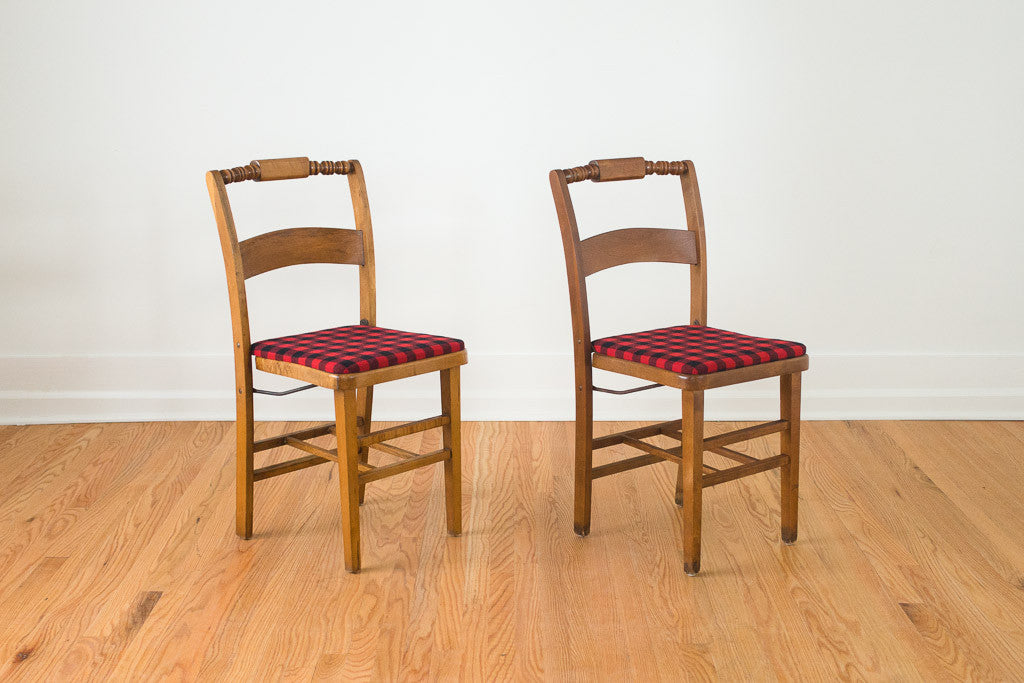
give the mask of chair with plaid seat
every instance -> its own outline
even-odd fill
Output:
[[[550,181],[562,235],[570,292],[576,384],[574,531],[582,537],[590,532],[592,480],[667,460],[678,465],[675,500],[683,509],[684,570],[694,576],[700,569],[702,489],[770,469],[781,468],[781,538],[788,544],[796,540],[798,487],[801,373],[809,367],[805,346],[796,342],[748,336],[707,326],[704,221],[695,171],[691,161],[651,162],[639,157],[591,161],[587,165],[550,172]],[[591,340],[586,278],[609,267],[638,262],[670,262],[690,265],[690,324]],[[588,179],[596,182],[641,179],[653,174],[680,176],[688,229],[627,228],[609,231],[581,240],[568,185]],[[771,377],[781,377],[781,419],[705,438],[703,432],[704,390]],[[682,389],[682,419],[593,438],[593,391],[624,394],[663,386]],[[727,446],[779,432],[781,454],[759,460]],[[593,367],[646,380],[654,384],[618,391],[593,386]],[[593,450],[621,444],[634,447],[644,454],[594,467]],[[722,469],[704,464],[705,450],[740,464]],[[681,446],[665,449],[643,440],[661,434],[681,441]]]
[[[376,327],[375,270],[372,229],[363,173],[358,161],[318,162],[299,157],[253,161],[245,166],[208,172],[206,177],[224,255],[232,317],[236,386],[236,533],[246,539],[253,535],[253,482],[328,462],[338,462],[342,510],[344,564],[351,573],[360,570],[359,509],[367,483],[442,461],[444,466],[447,531],[454,536],[461,534],[460,367],[468,361],[462,340]],[[360,323],[251,343],[245,285],[247,279],[278,268],[305,263],[351,264],[359,267]],[[249,180],[262,181],[307,178],[314,175],[347,175],[356,229],[288,228],[238,240],[225,184]],[[317,386],[333,389],[336,422],[255,441],[254,437],[253,393],[286,394]],[[370,428],[374,384],[440,371],[441,415],[373,432]],[[442,429],[442,448],[423,455],[385,442],[437,427]],[[253,389],[253,362],[256,369],[311,383],[282,393]],[[295,447],[307,455],[254,469],[254,453],[284,446]],[[397,462],[375,466],[368,464],[370,447],[398,458]],[[326,449],[307,440],[330,434],[337,435],[337,448]]]

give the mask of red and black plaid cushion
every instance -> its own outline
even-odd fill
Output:
[[[806,353],[806,346],[797,342],[755,337],[704,326],[677,326],[636,333],[619,335],[596,340],[592,344],[595,353],[654,366],[678,374],[701,375],[801,356]]]
[[[433,335],[413,333],[365,325],[339,327],[262,341],[253,344],[251,349],[253,356],[301,365],[333,374],[352,374],[392,366],[461,351],[466,347],[461,340]]]

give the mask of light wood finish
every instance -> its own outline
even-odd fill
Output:
[[[805,356],[702,375],[680,375],[652,366],[599,354],[592,354],[592,365],[596,368],[652,381],[666,386],[693,391],[710,389],[805,371],[809,365],[809,357]]]
[[[449,423],[450,419],[447,415],[441,415],[425,419],[367,433],[358,437],[360,446],[367,446],[439,427]]]
[[[609,268],[630,263],[647,262],[664,262],[684,264],[694,264],[697,260],[696,240],[691,232],[683,230],[650,228],[626,228],[601,233],[581,241],[580,252],[583,274],[588,276]]]
[[[326,458],[312,454],[254,469],[253,477],[254,481],[259,481],[314,466],[331,462],[336,462],[338,458]]]
[[[337,456],[341,502],[341,523],[343,544],[344,564],[347,571],[355,573],[361,570],[360,553],[359,491],[359,459],[356,424],[357,408],[355,390],[335,391],[335,405],[338,440]]]
[[[703,491],[704,571],[688,580],[679,559],[682,511],[671,502],[677,467],[664,462],[596,482],[593,534],[583,541],[572,533],[572,423],[462,423],[466,534],[446,540],[441,467],[423,468],[369,485],[363,517],[363,572],[344,573],[335,466],[314,467],[258,484],[261,522],[253,541],[240,541],[233,534],[234,435],[231,423],[154,423],[0,426],[0,679],[14,681],[117,680],[612,680],[897,680],[901,681],[1024,680],[1024,537],[1018,532],[1024,511],[1024,422],[803,422],[800,539],[793,547],[778,540],[780,476],[772,471]],[[408,450],[428,452],[442,447],[437,429],[394,441]],[[256,423],[259,438],[315,425]],[[750,456],[769,456],[778,436],[741,445]],[[596,453],[599,465],[637,452],[619,445]],[[597,437],[637,426],[633,423],[596,423]],[[706,437],[747,425],[708,422]],[[256,454],[262,464],[287,454],[285,450]]]
[[[444,370],[468,363],[468,353],[464,350],[457,352],[364,372],[348,374],[333,374],[294,364],[257,357],[253,360],[257,369],[303,381],[334,390],[353,389],[372,386],[381,383]]]
[[[684,508],[684,567],[694,575],[700,568],[701,489],[774,468],[783,468],[787,488],[782,494],[782,536],[790,542],[796,540],[797,490],[799,459],[799,375],[809,367],[806,356],[702,375],[682,375],[641,363],[598,354],[592,351],[586,278],[603,270],[625,264],[643,262],[670,262],[690,265],[690,325],[707,325],[707,260],[704,219],[695,170],[691,161],[649,161],[637,157],[591,161],[583,166],[551,171],[549,178],[563,243],[570,299],[574,355],[576,413],[574,507],[574,530],[583,537],[590,532],[593,480],[667,460],[678,463],[676,502]],[[649,175],[674,175],[680,178],[687,229],[630,228],[607,231],[581,240],[568,184],[588,180],[599,182],[642,179]],[[682,418],[678,425],[667,423],[593,439],[593,391],[619,392],[593,387],[593,368],[626,375],[682,390]],[[771,377],[782,377],[782,419],[737,432],[709,443],[702,436],[704,390]],[[755,461],[725,445],[785,430],[784,453],[798,454]],[[624,443],[647,454],[593,468],[593,450]],[[702,464],[705,449],[742,464],[723,470]],[[639,439],[659,435],[680,439],[679,449],[665,449]]]
[[[444,463],[446,522],[447,531],[452,536],[459,536],[462,532],[461,428],[460,367],[455,367],[440,372],[441,401],[444,421],[442,425],[442,440],[443,448],[447,453],[447,458]]]
[[[315,427],[279,435],[270,438],[257,440],[254,443],[254,451],[258,452],[286,445],[291,438],[304,440],[329,434],[333,434],[335,427],[334,423],[328,423],[319,425]]]
[[[367,483],[444,460],[448,486],[449,532],[459,533],[462,524],[452,517],[461,505],[458,442],[458,367],[468,361],[465,351],[359,373],[337,375],[295,364],[250,357],[251,342],[245,286],[245,279],[284,267],[313,263],[329,263],[359,266],[360,325],[376,326],[375,265],[372,226],[364,176],[359,161],[312,162],[306,157],[256,160],[244,166],[207,172],[206,179],[221,242],[231,307],[236,383],[236,533],[246,540],[253,536],[254,482],[292,473],[329,461],[339,462],[345,566],[351,573],[360,571],[359,505],[365,500]],[[239,241],[225,185],[236,182],[287,180],[334,174],[347,176],[356,229],[310,227],[281,229]],[[259,370],[297,379],[334,390],[337,423],[256,440],[253,431],[253,364]],[[392,429],[385,433],[370,434],[374,385],[431,372],[442,373],[442,416]],[[376,467],[369,463],[369,446],[400,455],[405,451],[379,442],[429,428],[426,423],[445,429],[444,459],[434,452],[421,456],[412,453],[402,464]],[[253,453],[286,445],[307,452],[307,456],[255,468]],[[308,439],[334,433],[339,447],[330,449],[310,443]]]
[[[703,467],[703,427],[704,397],[703,392],[695,392],[683,391],[682,396],[682,422],[681,461],[677,469],[675,500],[676,504],[683,508],[683,555],[684,569],[688,575],[694,576],[699,572],[701,560],[702,492],[704,478]]]

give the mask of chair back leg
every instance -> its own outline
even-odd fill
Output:
[[[356,574],[360,569],[359,491],[359,458],[356,389],[335,390],[336,431],[338,446],[337,451],[339,474],[344,559],[345,569]]]
[[[253,532],[254,457],[254,424],[253,401],[251,387],[238,389],[236,400],[236,534],[244,539],[251,539]]]
[[[684,569],[688,575],[693,576],[699,572],[700,566],[704,439],[703,435],[704,419],[704,391],[682,391],[681,462],[678,470],[675,503],[683,508],[683,549]]]
[[[788,456],[788,460],[781,468],[781,532],[782,540],[789,545],[797,540],[799,473],[801,384],[802,373],[793,373],[780,376],[780,418],[787,421],[787,426],[780,434],[781,454]]]
[[[575,443],[574,504],[574,532],[581,537],[590,534],[591,514],[593,455],[593,391],[590,382],[581,382],[578,378],[576,396]]]
[[[371,426],[373,395],[373,387],[371,386],[357,390],[359,434],[364,435],[371,431]],[[369,460],[369,446],[359,446],[359,462],[363,464],[368,464]],[[359,489],[358,501],[360,505],[364,504],[366,484],[360,481]]]
[[[449,451],[449,457],[444,461],[445,501],[447,532],[453,536],[460,536],[462,531],[462,497],[461,444],[460,367],[440,371],[442,415],[448,418],[448,422],[442,428],[442,447]]]

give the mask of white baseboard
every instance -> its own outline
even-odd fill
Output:
[[[46,356],[0,356],[0,424],[170,420],[232,420],[234,416],[232,356],[218,355]],[[1024,354],[985,355],[897,354],[816,354],[804,379],[803,416],[807,419],[1024,419]],[[568,354],[474,354],[470,351],[470,362],[462,371],[463,420],[573,420],[572,362]],[[706,415],[708,420],[749,420],[769,418],[778,411],[777,384],[774,379],[707,392]],[[374,419],[412,419],[438,411],[437,375],[394,382],[376,389]],[[666,388],[627,396],[596,396],[595,419],[671,419],[679,411],[678,393]],[[332,404],[327,390],[315,389],[283,398],[257,396],[256,415],[259,420],[331,420]],[[595,383],[619,389],[641,383],[598,371]],[[272,389],[294,386],[295,382],[257,372],[256,385]]]

